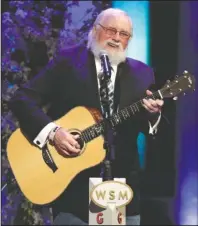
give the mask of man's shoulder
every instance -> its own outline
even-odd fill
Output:
[[[54,60],[50,61],[50,65],[52,63],[66,65],[70,62],[74,62],[72,63],[79,61],[84,58],[87,53],[87,49],[85,45],[72,45],[74,46],[67,47],[63,49],[60,50],[53,59]]]
[[[87,51],[87,49],[85,45],[79,44],[75,44],[77,45],[70,46],[61,50],[59,53],[59,54],[61,57],[65,57],[65,58],[74,56],[77,57],[77,55],[82,53],[83,52]]]
[[[133,58],[127,57],[127,61],[130,67],[138,71],[143,71],[141,70],[145,71],[143,70],[149,71],[153,71],[152,67],[151,67],[147,64],[139,60]]]
[[[141,79],[143,78],[144,82],[149,82],[151,81],[153,83],[155,79],[154,75],[154,71],[153,71],[152,67],[151,67],[147,64],[139,60],[131,58],[127,58],[127,63],[129,66],[131,71],[131,75]]]

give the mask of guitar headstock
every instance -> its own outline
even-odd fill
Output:
[[[194,91],[195,89],[195,80],[194,76],[189,73],[188,71],[184,71],[182,76],[176,76],[176,78],[172,81],[167,81],[167,82],[160,90],[161,93],[163,98],[169,98],[173,97],[174,100],[176,100],[178,95],[182,94],[185,95],[186,95],[186,91]]]

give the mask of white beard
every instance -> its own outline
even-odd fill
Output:
[[[107,54],[108,54],[109,60],[112,65],[118,65],[120,63],[125,61],[126,59],[126,51],[123,50],[121,44],[116,44],[119,45],[119,50],[115,51],[110,51],[106,50]],[[110,40],[105,41],[103,45],[98,44],[98,42],[93,39],[91,40],[89,40],[88,46],[89,46],[95,57],[99,59],[99,55],[101,51],[105,49],[104,47],[107,45],[108,42],[114,43]]]

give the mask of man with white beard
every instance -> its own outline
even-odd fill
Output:
[[[78,135],[73,135],[67,130],[70,128],[63,128],[56,125],[54,121],[67,113],[68,111],[77,106],[85,106],[89,108],[94,108],[101,112],[100,93],[100,85],[99,74],[101,70],[100,54],[101,50],[107,52],[112,68],[111,80],[114,88],[114,111],[130,105],[144,96],[144,94],[153,95],[148,86],[154,83],[154,77],[152,69],[147,65],[139,61],[126,57],[127,46],[133,35],[133,27],[131,19],[124,11],[110,8],[101,12],[98,16],[88,36],[88,42],[87,46],[76,46],[68,49],[31,80],[17,91],[10,103],[10,107],[18,119],[20,124],[21,130],[25,133],[27,138],[41,149],[49,141],[61,155],[68,156],[80,153],[80,146],[78,142]],[[157,128],[161,119],[161,109],[164,103],[160,98],[155,100],[151,99],[143,99],[143,111],[139,114],[116,128],[115,141],[115,159],[112,163],[113,177],[125,177],[128,185],[132,188],[134,195],[132,201],[127,207],[127,225],[140,225],[139,188],[139,162],[137,148],[137,137],[139,132],[143,132],[146,134],[153,134],[157,132]],[[82,172],[76,176],[64,193],[53,202],[54,225],[82,225],[88,223],[89,181],[89,177],[100,177],[101,170],[101,166],[99,165]],[[41,107],[50,102],[50,107],[47,113],[42,112]]]
[[[105,49],[107,51],[111,64],[117,65],[120,63],[125,61],[126,57],[126,49],[128,45],[128,41],[132,36],[133,29],[132,28],[132,22],[129,16],[122,11],[117,9],[108,9],[99,14],[88,36],[88,42],[87,47],[90,48],[96,58],[100,59],[99,58],[100,51]],[[114,28],[116,27],[121,28],[121,33],[115,32],[118,31]],[[122,15],[121,19],[120,19],[119,15]],[[123,25],[125,29],[123,31]]]

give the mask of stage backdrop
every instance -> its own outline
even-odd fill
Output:
[[[190,94],[178,100],[177,107],[177,140],[177,152],[178,156],[177,161],[177,166],[178,170],[177,177],[177,192],[175,206],[175,220],[178,225],[198,225],[198,216],[197,212],[198,208],[198,90],[197,81],[196,83],[196,91],[192,94]],[[198,15],[197,11],[198,7],[198,1],[181,1],[180,6],[180,20],[178,34],[179,34],[178,43],[178,73],[182,73],[186,69],[195,76],[196,81],[198,80]]]

